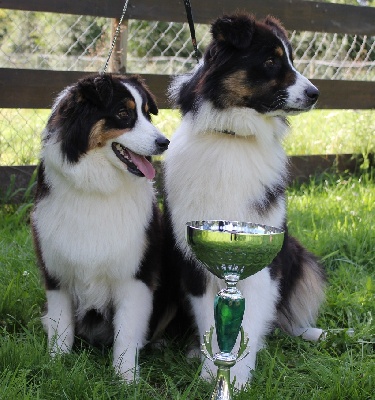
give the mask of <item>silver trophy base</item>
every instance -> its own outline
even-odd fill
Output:
[[[226,354],[218,353],[214,359],[214,363],[218,368],[215,387],[211,396],[211,400],[232,400],[233,395],[232,390],[232,386],[230,382],[230,368],[235,365],[236,361],[236,357],[231,354]]]

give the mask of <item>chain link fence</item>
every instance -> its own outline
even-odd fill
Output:
[[[0,68],[12,68],[98,72],[103,68],[110,46],[114,20],[106,18],[0,9]],[[375,37],[315,32],[303,32],[291,31],[289,35],[294,49],[295,67],[308,78],[355,80],[375,81]],[[188,24],[130,20],[125,22],[127,28],[126,73],[179,74],[190,70],[196,64],[191,43]],[[40,133],[48,117],[48,110],[0,109],[0,165],[19,165],[36,163],[38,157]],[[209,26],[197,24],[196,29],[198,48],[202,53],[210,41]]]

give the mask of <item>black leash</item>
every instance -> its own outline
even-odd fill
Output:
[[[191,35],[191,38],[195,54],[195,57],[197,61],[198,64],[199,62],[199,56],[196,39],[195,34],[195,30],[194,23],[191,6],[190,1],[191,0],[184,0],[185,10],[186,10],[187,18]]]

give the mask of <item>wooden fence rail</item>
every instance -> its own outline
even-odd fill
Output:
[[[286,29],[305,31],[336,33],[346,33],[371,36],[375,34],[375,8],[310,1],[294,0],[205,0],[205,1],[192,1],[193,12],[196,23],[210,23],[213,19],[221,14],[234,12],[240,10],[246,10],[254,14],[259,18],[271,14],[281,19]],[[45,12],[64,13],[82,15],[89,15],[113,18],[119,18],[125,0],[83,0],[79,1],[45,0],[0,0],[0,8]],[[185,22],[186,18],[183,0],[130,0],[125,18],[143,20]]]
[[[309,180],[311,174],[319,174],[327,171],[329,172],[342,173],[346,171],[358,172],[364,160],[362,155],[341,154],[339,155],[322,155],[292,156],[289,158],[290,164],[290,181],[301,183]],[[36,166],[7,166],[5,167],[0,167],[0,204],[3,202],[14,204],[30,201],[30,199],[25,199],[24,195],[28,192],[33,195],[35,187],[28,191],[27,190],[33,183],[35,178]],[[157,172],[155,180],[156,187],[161,193],[163,186],[162,166],[160,160],[153,163]],[[375,160],[373,155],[369,155],[369,166],[375,167]]]
[[[89,73],[76,71],[53,71],[47,70],[13,69],[0,68],[0,85],[1,89],[0,104],[0,108],[50,108],[54,98],[62,89],[68,85],[73,83]],[[367,81],[350,81],[338,80],[334,81],[330,80],[312,79],[312,83],[318,87],[321,93],[318,103],[317,108],[324,109],[370,109],[375,108],[375,82]],[[170,108],[170,104],[167,98],[166,92],[171,79],[171,75],[141,74],[156,97],[159,108]]]

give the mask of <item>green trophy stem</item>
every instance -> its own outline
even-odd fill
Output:
[[[221,352],[226,353],[230,353],[235,345],[241,326],[245,308],[245,300],[240,291],[233,287],[228,287],[228,288],[221,290],[215,298],[214,307],[214,314],[218,345]]]

